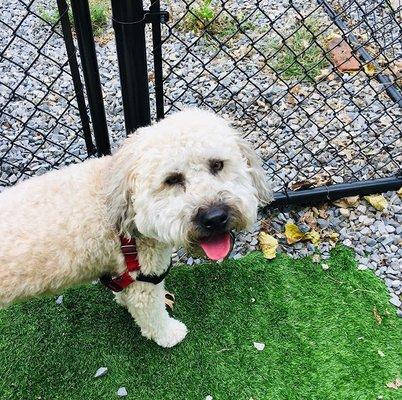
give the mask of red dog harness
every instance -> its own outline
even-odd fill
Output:
[[[141,267],[138,258],[138,254],[136,246],[135,237],[129,240],[122,236],[120,236],[121,249],[127,269],[121,274],[113,278],[108,274],[101,276],[100,280],[103,285],[115,292],[120,292],[131,284],[136,281],[146,282],[156,284],[160,284],[170,271],[172,265],[172,261],[167,269],[162,275],[144,275],[140,273],[137,275],[136,279],[132,278],[130,272],[140,271]]]

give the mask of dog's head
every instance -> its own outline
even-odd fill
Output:
[[[128,235],[136,229],[140,234],[174,246],[183,245],[192,251],[202,248],[205,254],[212,259],[224,258],[230,250],[231,242],[230,231],[247,229],[256,219],[258,205],[263,205],[272,200],[271,190],[267,184],[264,170],[253,150],[225,120],[209,112],[196,109],[191,109],[174,114],[154,125],[140,129],[126,140],[123,146],[112,158],[108,194],[109,214],[121,233]]]

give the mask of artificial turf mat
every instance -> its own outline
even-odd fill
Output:
[[[172,349],[164,349],[141,337],[138,329],[126,311],[112,301],[112,295],[99,285],[90,285],[66,291],[62,305],[55,304],[54,298],[44,298],[17,305],[0,312],[0,399],[33,400],[116,399],[118,387],[125,386],[128,392],[127,399],[156,400],[205,399],[209,394],[214,400],[245,399],[354,399],[402,399],[402,388],[394,390],[385,386],[402,374],[402,320],[395,315],[395,309],[389,305],[385,285],[369,271],[358,271],[351,250],[337,247],[329,261],[330,270],[324,270],[308,258],[296,261],[280,255],[273,261],[264,260],[260,253],[253,253],[240,260],[214,264],[175,268],[169,277],[167,287],[176,293],[175,316],[187,324],[190,332],[184,342]],[[93,379],[94,372],[101,366],[108,366],[108,374],[102,378]],[[252,342],[266,343],[263,352],[255,349]],[[382,317],[381,325],[374,317],[374,307]]]

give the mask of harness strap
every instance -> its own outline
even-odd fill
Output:
[[[100,280],[103,285],[115,292],[119,292],[123,290],[131,284],[136,281],[151,283],[156,285],[163,281],[168,274],[172,266],[172,261],[167,270],[160,275],[145,275],[140,272],[134,280],[131,276],[130,272],[140,271],[140,265],[136,245],[135,238],[128,239],[120,235],[121,250],[126,264],[126,270],[118,276],[113,278],[110,274],[101,275]]]
[[[137,276],[136,280],[139,281],[151,283],[155,284],[155,285],[160,283],[163,281],[170,271],[170,268],[171,270],[173,264],[172,261],[171,261],[169,266],[165,272],[164,272],[160,275],[144,275],[141,273]]]

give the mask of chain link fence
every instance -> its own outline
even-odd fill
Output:
[[[85,106],[71,34],[71,29],[68,33],[69,43],[64,42],[59,17],[49,23],[49,2],[36,0],[31,1],[11,0],[0,4],[0,183],[0,188],[12,184],[21,179],[64,165],[80,161],[88,157],[87,148],[93,151],[89,128],[89,121],[86,115]],[[67,4],[60,0],[58,5],[63,6],[61,15],[68,20],[66,28],[70,29],[67,15]],[[73,72],[68,62],[69,58],[75,68]],[[66,44],[70,46],[67,55]],[[76,101],[80,102],[81,111]]]
[[[368,2],[361,0],[299,1],[283,1],[267,0],[252,2],[242,2],[235,0],[213,1],[176,1],[162,2],[162,7],[169,10],[172,18],[162,31],[165,106],[168,113],[189,105],[201,105],[230,117],[260,153],[276,190],[293,189],[393,176],[400,170],[402,160],[401,109],[402,36],[401,29],[402,7],[398,1],[375,0]]]
[[[395,176],[402,164],[401,119],[402,7],[399,0],[319,0],[310,2],[267,0],[252,2],[236,0],[160,1],[160,9],[170,11],[170,21],[162,24],[162,43],[154,40],[154,49],[162,59],[163,79],[153,72],[152,57],[147,58],[151,97],[156,97],[160,115],[162,101],[167,113],[192,105],[204,106],[229,117],[251,142],[264,159],[266,169],[277,191],[360,181]],[[0,160],[0,187],[12,184],[20,179],[87,158],[94,150],[73,39],[69,25],[66,0],[53,1],[51,6],[43,0],[12,0],[0,6]],[[115,143],[123,136],[123,104],[117,74],[117,53],[110,24],[105,36],[111,38],[104,47],[97,47],[109,128]],[[155,31],[159,2],[154,0],[143,5],[151,7],[146,32],[149,56],[151,41],[151,25]],[[101,90],[96,84],[86,88],[92,93],[91,116],[102,116]],[[92,127],[98,143],[108,143],[106,124],[100,121]],[[146,17],[137,17],[120,25],[120,30],[146,23]],[[92,72],[87,67],[86,82],[94,77],[97,67],[90,57],[82,57],[83,64],[91,60]],[[59,6],[61,17],[48,23],[48,9]],[[147,85],[142,82],[144,92],[137,95],[145,105]],[[134,115],[124,103],[126,115]],[[131,120],[130,128],[142,123]],[[87,45],[89,41],[81,37],[81,45]],[[157,115],[151,103],[152,115]],[[133,119],[141,117],[143,109]],[[73,0],[77,7],[83,3]]]

